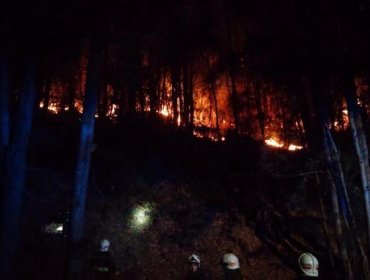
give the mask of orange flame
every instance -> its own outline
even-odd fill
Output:
[[[345,109],[343,110],[342,111],[342,123],[341,125],[339,121],[334,121],[333,125],[332,123],[333,128],[337,131],[339,131],[343,129],[345,129],[349,127],[349,120],[348,111],[349,110]]]
[[[81,115],[83,112],[83,106],[82,101],[78,100],[76,102],[75,100],[74,106],[78,113],[79,112]]]
[[[48,110],[54,114],[58,114],[59,112],[59,106],[58,108],[57,103],[50,103],[48,106]]]
[[[167,105],[163,105],[161,109],[160,109],[158,113],[163,116],[166,117],[170,116],[170,112]]]
[[[302,150],[304,147],[300,145],[289,143],[291,144],[286,144],[275,138],[271,137],[271,138],[265,140],[266,145],[276,148],[281,149],[286,149],[290,151],[293,151]]]
[[[291,143],[288,147],[288,150],[291,151],[302,150],[303,148],[303,146],[292,144]]]
[[[114,119],[118,117],[118,110],[119,106],[116,104],[111,104],[109,107],[109,109],[107,113],[106,112],[106,116],[110,118],[110,119]]]
[[[266,143],[266,145],[277,148],[283,148],[284,146],[284,144],[282,143],[279,142],[281,141],[272,138],[268,138],[270,139],[266,139],[264,142]]]

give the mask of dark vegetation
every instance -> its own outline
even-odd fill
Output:
[[[219,262],[223,252],[232,251],[240,255],[244,274],[251,279],[294,279],[299,251],[312,250],[321,259],[321,275],[340,278],[329,262],[328,247],[322,226],[322,213],[320,209],[320,191],[315,178],[308,173],[312,167],[306,152],[291,153],[267,148],[260,142],[247,138],[239,138],[232,141],[216,143],[206,139],[200,139],[189,136],[181,129],[168,126],[163,120],[151,122],[137,119],[119,124],[97,122],[88,196],[86,231],[81,251],[85,262],[95,250],[100,238],[109,238],[112,243],[112,251],[123,279],[129,275],[137,279],[180,279],[185,272],[187,255],[195,251],[202,256],[203,264],[218,278],[221,274]],[[73,188],[72,178],[75,166],[78,132],[78,120],[66,121],[63,116],[51,115],[35,121],[30,145],[28,176],[25,193],[25,204],[22,221],[23,232],[19,267],[21,279],[62,279],[64,278],[67,253],[68,220]],[[130,226],[131,215],[134,208],[149,202],[154,208],[152,224],[141,231],[133,230]],[[64,223],[63,235],[45,233],[45,226],[53,222]]]

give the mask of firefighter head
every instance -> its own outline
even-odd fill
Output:
[[[192,272],[196,272],[199,269],[200,265],[200,260],[199,256],[198,256],[194,254],[193,254],[188,258],[188,262],[191,267]]]
[[[101,239],[100,246],[100,251],[103,252],[107,252],[109,249],[110,244],[109,240],[105,239],[103,239],[102,241]]]
[[[298,261],[299,263],[300,268],[303,273],[304,276],[311,277],[318,277],[319,273],[318,268],[319,270],[319,264],[317,258],[312,254],[308,252],[304,252],[306,253],[301,254]]]
[[[241,268],[240,267],[239,261],[236,255],[231,253],[228,253],[223,256],[223,264],[226,268],[232,270]]]

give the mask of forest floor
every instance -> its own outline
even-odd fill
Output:
[[[158,122],[131,121],[123,124],[101,123],[97,121],[91,169],[86,219],[86,233],[81,253],[86,262],[96,249],[101,239],[106,238],[111,241],[111,251],[120,274],[118,279],[181,279],[188,268],[185,261],[192,252],[200,256],[203,268],[207,269],[215,279],[220,279],[221,271],[220,261],[224,253],[233,252],[240,258],[241,269],[246,279],[295,279],[298,255],[307,250],[315,253],[320,261],[320,270],[325,275],[331,273],[322,224],[319,196],[314,178],[302,173],[310,163],[303,151],[294,153],[268,149],[263,144],[250,139],[229,139],[225,142],[217,143],[197,138]],[[20,279],[63,279],[67,248],[68,216],[72,198],[74,170],[78,140],[78,123],[55,116],[41,122],[36,118],[30,144],[28,178],[24,199],[22,243],[19,261]],[[63,232],[52,234],[46,231],[44,227],[52,223],[64,223]]]

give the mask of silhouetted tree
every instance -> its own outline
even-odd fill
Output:
[[[3,179],[3,165],[5,150],[8,145],[9,141],[9,99],[9,81],[8,64],[7,59],[2,54],[0,57],[0,165],[1,163],[0,175]]]
[[[2,279],[10,279],[14,277],[15,262],[18,250],[20,233],[20,224],[23,192],[26,175],[26,160],[29,137],[31,130],[33,112],[36,95],[36,66],[35,57],[30,56],[29,59],[23,83],[22,95],[20,96],[19,110],[13,137],[6,152],[5,173],[4,200],[2,206],[2,223],[0,241],[0,263],[0,274]]]
[[[70,253],[68,279],[81,279],[82,275],[81,244],[83,238],[84,232],[86,202],[88,182],[91,158],[91,154],[93,150],[93,142],[95,123],[95,115],[97,107],[98,93],[97,60],[97,55],[96,50],[92,49],[90,53],[89,58],[87,74],[86,93],[84,98],[84,102],[81,126],[79,150],[78,150],[76,170],[74,184],[74,189],[70,227],[70,234],[69,238],[70,242]]]

